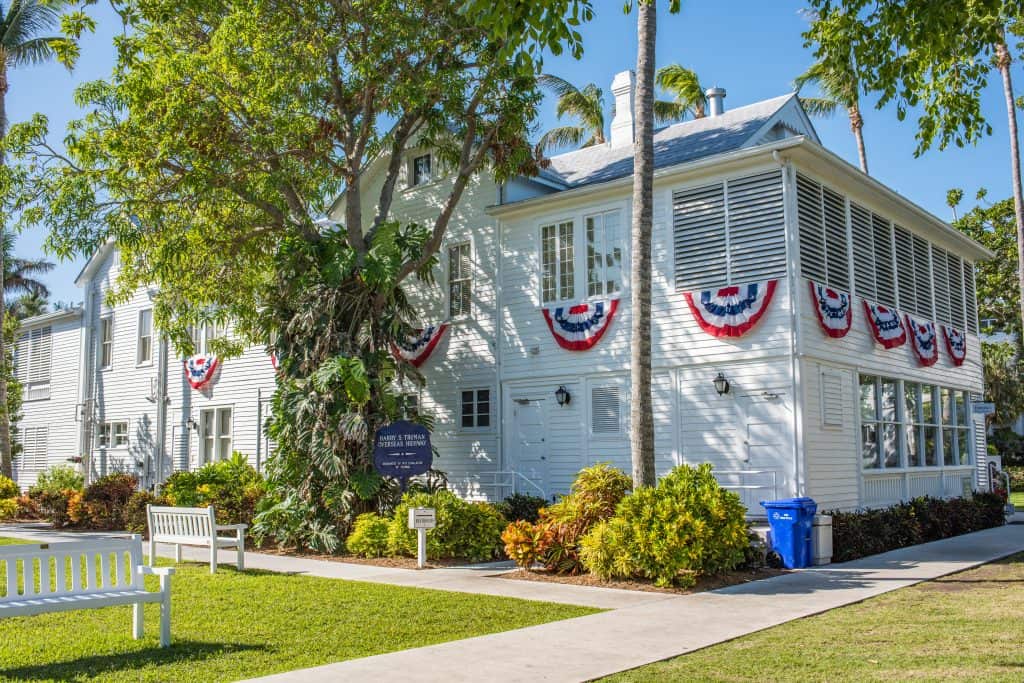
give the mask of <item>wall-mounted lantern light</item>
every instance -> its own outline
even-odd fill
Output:
[[[194,419],[190,416],[186,421],[186,425],[189,430],[195,431],[197,428],[197,424]]]
[[[570,392],[566,389],[564,385],[560,385],[555,393],[556,400],[559,406],[563,406],[568,405],[571,401],[571,396]]]
[[[715,389],[720,396],[727,394],[730,389],[730,383],[720,371],[713,381]]]

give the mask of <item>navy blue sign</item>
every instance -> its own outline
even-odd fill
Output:
[[[405,480],[410,477],[426,473],[431,467],[433,454],[428,430],[423,426],[400,420],[378,430],[375,436],[374,449],[374,467],[379,474]]]

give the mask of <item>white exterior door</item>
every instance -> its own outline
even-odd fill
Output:
[[[513,470],[530,480],[546,492],[548,488],[548,457],[546,407],[546,399],[512,396],[512,428]]]

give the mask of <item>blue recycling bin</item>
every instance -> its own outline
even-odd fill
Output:
[[[813,499],[805,497],[768,501],[762,501],[761,504],[767,511],[771,534],[771,548],[780,556],[785,567],[793,569],[810,566],[812,559],[812,540],[813,520],[817,510],[817,504]]]

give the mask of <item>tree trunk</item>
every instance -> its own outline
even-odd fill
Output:
[[[1014,208],[1017,235],[1018,277],[1018,286],[1020,290],[1021,326],[1017,331],[1019,343],[1024,344],[1024,199],[1022,195],[1021,162],[1016,114],[1013,89],[1010,71],[1011,56],[1005,44],[1001,43],[996,46],[997,64],[1002,77],[1007,108],[1011,155]]]
[[[868,174],[868,167],[862,129],[863,127],[863,119],[857,103],[848,107],[848,111],[850,122],[850,126],[855,138],[858,152],[860,167],[863,173]]]
[[[8,394],[6,364],[7,358],[7,350],[4,332],[6,308],[2,275],[5,271],[4,252],[2,246],[5,235],[7,216],[0,216],[0,474],[11,479],[13,475],[13,465],[11,456],[10,419],[8,408]],[[0,68],[0,141],[5,137],[7,126],[5,100],[9,85],[5,66]],[[5,157],[0,150],[0,165],[5,164]]]
[[[651,297],[654,147],[653,142],[653,119],[656,25],[656,0],[641,0],[638,5],[637,91],[635,101],[635,128],[631,244],[631,368],[630,439],[634,487],[654,486],[656,482],[655,468],[654,431],[651,380]]]

